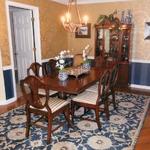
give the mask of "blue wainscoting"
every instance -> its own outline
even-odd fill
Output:
[[[150,86],[150,63],[143,63],[135,62],[131,62],[130,67],[130,84],[140,85],[144,86],[142,85],[146,86]]]
[[[14,97],[14,88],[13,81],[12,70],[10,69],[8,70],[4,70],[3,73],[4,77],[5,91],[6,95],[6,99],[9,99]]]

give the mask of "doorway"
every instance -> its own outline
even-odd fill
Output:
[[[8,23],[9,39],[10,47],[11,59],[11,63],[13,71],[14,81],[14,92],[16,96],[16,98],[21,96],[20,88],[19,84],[21,79],[24,79],[27,75],[27,69],[30,65],[32,63],[35,61],[41,63],[41,51],[40,47],[39,20],[39,11],[37,7],[32,6],[19,3],[13,2],[8,1],[7,5],[8,9]],[[36,49],[36,51],[32,50]]]

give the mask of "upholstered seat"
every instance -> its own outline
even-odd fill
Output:
[[[89,104],[96,105],[96,101],[97,101],[98,94],[94,93],[96,92],[89,91],[85,91],[79,94],[75,97],[74,96],[73,101],[80,102],[81,103],[85,103]]]
[[[50,97],[48,100],[48,105],[51,110],[52,113],[56,112],[58,110],[62,107],[69,104],[70,102],[70,101],[57,98],[58,97]],[[41,98],[40,101],[42,104],[43,106],[45,104],[46,100],[45,98]],[[42,108],[41,110],[46,112],[47,111],[46,107]],[[31,108],[36,109],[38,109],[32,106],[30,106]]]
[[[46,95],[45,90],[43,89],[39,89],[39,94],[42,95]],[[51,90],[49,92],[50,96],[58,93],[57,91]]]
[[[86,91],[96,92],[97,94],[98,84],[97,83],[93,85],[86,89]]]

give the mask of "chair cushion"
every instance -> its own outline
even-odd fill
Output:
[[[70,101],[61,99],[55,97],[55,98],[50,97],[48,103],[49,106],[52,112],[53,113],[58,110],[64,106],[65,106],[70,103]],[[44,106],[46,99],[45,98],[41,98],[40,100]],[[47,110],[48,109],[44,108],[40,110],[47,111]],[[38,109],[32,106],[30,107],[33,108]]]
[[[86,91],[96,92],[97,94],[98,90],[98,84],[95,84],[86,89]]]
[[[46,95],[45,90],[43,89],[39,89],[39,92],[37,92],[41,95]],[[51,90],[49,91],[50,95],[52,95],[57,93],[59,92]]]
[[[83,92],[78,95],[71,100],[75,102],[79,102],[83,103],[96,105],[96,102],[98,97],[97,93],[91,91],[87,91],[87,90]]]

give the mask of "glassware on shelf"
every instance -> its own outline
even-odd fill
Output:
[[[124,24],[125,22],[125,11],[122,11],[121,14],[121,23]]]
[[[131,10],[127,10],[127,14],[125,18],[125,23],[127,24],[131,24],[132,22],[132,15]]]

